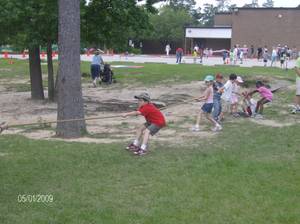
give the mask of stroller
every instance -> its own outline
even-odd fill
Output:
[[[116,81],[113,76],[113,71],[111,69],[109,64],[104,64],[104,68],[105,69],[101,70],[100,75],[101,83],[104,82],[102,83],[111,84],[116,82]]]

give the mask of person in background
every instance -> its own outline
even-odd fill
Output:
[[[167,44],[165,48],[166,56],[169,56],[169,52],[171,51],[171,48],[169,44]]]
[[[271,57],[271,67],[272,67],[274,63],[274,66],[276,66],[277,54],[276,48],[274,47],[273,46]]]
[[[97,85],[97,80],[101,80],[100,79],[101,66],[104,66],[104,62],[100,54],[101,53],[103,53],[103,51],[99,49],[97,49],[92,59],[91,65],[91,69],[92,83],[95,88]]]
[[[180,64],[182,59],[183,53],[183,49],[179,47],[179,48],[176,49],[176,63],[179,64]]]

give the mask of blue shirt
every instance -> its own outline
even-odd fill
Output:
[[[99,65],[104,64],[104,62],[101,56],[99,55],[94,55],[92,59],[92,63],[90,64],[95,65]]]
[[[221,100],[221,96],[223,94],[217,91],[224,86],[223,83],[219,82],[214,82],[213,86],[214,94],[213,96],[214,100]]]

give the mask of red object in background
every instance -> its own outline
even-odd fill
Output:
[[[8,59],[8,52],[4,52],[4,58],[7,59]]]
[[[45,58],[45,53],[46,52],[42,51],[41,56],[43,58]]]
[[[53,59],[56,55],[56,52],[54,50],[52,53],[52,57]]]
[[[91,51],[87,50],[86,55],[89,56],[90,56],[90,52]]]
[[[25,51],[23,51],[22,56],[24,59],[26,56],[26,55]]]

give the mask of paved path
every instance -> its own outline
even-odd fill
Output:
[[[124,62],[147,63],[161,63],[172,64],[176,65],[176,60],[175,56],[172,55],[168,57],[164,55],[139,55],[129,56],[121,55],[115,54],[117,55],[102,55],[103,58],[105,62]],[[216,65],[222,65],[223,63],[222,58],[220,57],[210,57],[208,58],[204,58],[203,61],[203,65],[207,65],[211,66]],[[243,64],[241,64],[237,63],[237,66],[246,67],[260,66],[263,67],[264,65],[262,61],[257,61],[257,59],[246,59]],[[190,56],[184,56],[181,63],[192,64],[194,59]],[[81,60],[84,61],[91,61],[92,57],[92,55],[89,56],[85,55],[81,55]],[[24,58],[20,55],[9,55],[9,57],[21,59],[28,59],[28,55]],[[291,60],[288,64],[288,68],[293,68],[295,65],[295,60]],[[276,67],[280,67],[280,62],[276,62]],[[3,55],[0,55],[0,58],[3,58]],[[270,60],[267,65],[270,66]],[[57,56],[53,58],[57,60]],[[199,64],[199,60],[197,60],[198,65]]]

